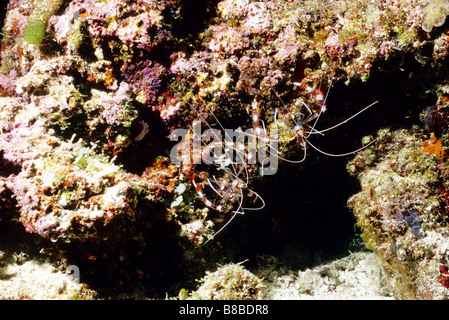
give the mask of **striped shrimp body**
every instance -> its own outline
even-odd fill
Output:
[[[256,192],[249,187],[250,176],[255,165],[249,164],[252,154],[248,152],[248,147],[226,136],[227,132],[207,104],[202,102],[201,105],[208,111],[218,125],[221,132],[225,133],[225,141],[222,141],[221,136],[215,135],[214,129],[204,118],[195,105],[191,104],[185,99],[183,99],[185,103],[191,107],[197,114],[202,123],[213,133],[214,142],[204,143],[210,139],[203,139],[202,133],[195,133],[194,128],[190,127],[190,138],[199,140],[202,144],[201,153],[194,156],[204,159],[208,159],[208,156],[213,155],[212,160],[206,163],[209,165],[207,171],[199,171],[199,167],[192,165],[188,166],[186,177],[191,181],[199,200],[203,202],[205,206],[211,209],[223,214],[223,219],[227,221],[204,244],[208,242],[225,229],[238,214],[243,214],[248,210],[260,210],[265,207],[265,203],[262,197]],[[217,154],[216,155],[216,151],[221,151]]]
[[[259,143],[263,143],[266,150],[280,159],[286,161],[294,163],[299,163],[305,160],[308,138],[311,134],[318,133],[314,128],[321,114],[325,112],[326,108],[324,103],[317,112],[313,112],[305,102],[300,99],[294,100],[292,104],[287,105],[283,104],[281,107],[274,110],[273,121],[266,127],[264,122],[260,120],[260,102],[256,97],[252,104],[254,132],[258,139]],[[291,143],[299,143],[304,152],[302,158],[298,160],[293,160],[285,158],[284,154],[286,147]],[[276,148],[271,147],[275,141]]]
[[[212,240],[230,224],[238,214],[244,214],[246,210],[260,210],[264,208],[265,203],[262,197],[257,193],[248,187],[248,176],[239,172],[233,172],[229,169],[225,169],[221,176],[214,175],[208,178],[203,182],[197,182],[194,175],[191,180],[199,199],[203,202],[205,206],[224,214],[232,213],[224,225],[209,238],[204,244]],[[250,206],[243,206],[249,200],[253,204]],[[240,172],[246,168],[241,167]],[[242,178],[246,178],[245,182]],[[256,203],[260,204],[254,205]]]
[[[232,177],[232,175],[227,172],[222,176],[217,178],[216,175],[206,178],[204,182],[197,182],[194,175],[191,180],[194,187],[200,200],[208,207],[219,212],[228,211],[232,210],[237,206],[238,210],[240,210],[242,205],[243,200],[242,198],[244,191],[247,187],[246,183],[241,179],[237,177]],[[238,202],[238,205],[234,204]],[[208,193],[206,190],[208,188]]]

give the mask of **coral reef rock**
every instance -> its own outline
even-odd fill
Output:
[[[348,202],[357,218],[357,224],[362,228],[362,236],[368,247],[379,253],[392,276],[389,283],[397,290],[398,298],[419,299],[446,299],[449,293],[447,283],[443,281],[448,260],[449,233],[447,227],[447,215],[448,211],[447,188],[448,159],[441,144],[445,145],[447,138],[447,131],[442,135],[441,140],[431,134],[430,139],[424,130],[415,127],[413,131],[401,129],[393,131],[385,129],[378,133],[378,140],[372,148],[359,154],[348,165],[348,169],[358,175],[362,188],[361,192],[351,197]]]

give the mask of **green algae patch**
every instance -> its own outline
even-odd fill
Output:
[[[40,18],[35,18],[31,19],[31,17],[27,24],[24,31],[24,39],[28,42],[32,44],[38,44],[42,42],[45,35],[46,28],[47,24],[47,21],[45,21]]]
[[[40,0],[36,2],[36,6],[29,18],[24,30],[24,34],[23,36],[26,41],[32,44],[38,44],[42,42],[44,38],[47,26],[48,21],[53,14],[62,6],[63,0],[52,1],[46,0]]]

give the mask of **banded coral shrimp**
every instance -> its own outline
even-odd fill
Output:
[[[301,99],[296,99],[290,104],[285,104],[273,88],[277,98],[283,103],[280,107],[274,110],[273,120],[267,128],[264,121],[260,120],[260,101],[256,95],[251,105],[253,128],[244,132],[240,130],[240,136],[248,137],[248,145],[241,141],[234,141],[228,130],[226,130],[212,110],[205,101],[196,101],[191,93],[182,98],[185,104],[193,110],[201,123],[205,123],[208,129],[204,134],[194,124],[189,126],[189,130],[180,149],[189,151],[183,160],[184,170],[185,175],[191,183],[198,197],[206,207],[224,215],[231,213],[226,223],[205,242],[206,243],[223,231],[238,214],[243,214],[248,210],[262,210],[265,206],[265,201],[259,194],[250,188],[250,178],[254,176],[255,166],[253,149],[257,148],[260,157],[260,151],[266,152],[278,159],[293,163],[299,163],[305,161],[307,154],[307,147],[310,146],[325,155],[339,157],[355,153],[369,146],[373,141],[359,149],[344,154],[333,154],[322,151],[309,142],[309,138],[314,134],[321,135],[349,121],[375,104],[371,104],[345,120],[326,129],[318,130],[316,126],[320,117],[326,110],[326,97],[316,90],[311,92],[319,103],[320,108],[316,111]],[[289,143],[298,143],[304,152],[302,158],[298,160],[289,159],[284,154],[284,149]],[[202,106],[219,126],[220,130],[212,128],[204,113],[199,110]],[[205,170],[200,170],[201,159],[210,166]],[[191,152],[191,145],[195,145],[194,139],[200,146]],[[225,140],[222,141],[221,131],[225,133]],[[251,206],[245,205],[248,201],[253,202]],[[262,170],[265,163],[260,162]],[[261,175],[267,172],[261,170]],[[259,201],[259,205],[253,204]]]
[[[355,150],[344,153],[335,154],[323,151],[310,142],[309,138],[313,135],[324,135],[325,132],[330,131],[346,123],[364,112],[379,102],[377,101],[373,102],[346,119],[330,127],[323,129],[317,129],[316,126],[322,114],[326,112],[327,108],[326,103],[331,86],[330,85],[325,96],[321,90],[313,89],[300,83],[295,82],[292,84],[305,90],[310,94],[314,96],[319,105],[319,109],[315,111],[301,98],[295,99],[291,104],[285,104],[277,92],[273,88],[272,90],[281,103],[281,107],[277,108],[273,111],[273,120],[267,128],[264,122],[260,120],[260,108],[259,103],[256,98],[252,103],[253,123],[257,137],[263,141],[268,152],[274,155],[280,160],[292,163],[301,163],[307,158],[307,147],[309,146],[324,155],[332,157],[342,157],[354,154],[365,149],[375,142],[375,139]],[[296,160],[290,159],[284,156],[284,151],[289,144],[297,141],[303,151],[302,157]],[[271,147],[273,142],[277,143],[278,148]]]
[[[203,105],[221,129],[212,128],[211,124],[207,121],[194,102],[188,100],[194,96],[183,96],[183,101],[195,112],[200,122],[189,125],[189,130],[184,136],[175,153],[181,149],[182,155],[181,164],[184,168],[182,171],[184,175],[192,184],[198,197],[205,206],[221,214],[232,213],[225,223],[211,236],[203,243],[206,244],[225,229],[238,214],[243,214],[249,210],[262,210],[265,206],[265,202],[261,196],[249,187],[252,174],[256,167],[254,163],[254,152],[250,151],[256,146],[245,143],[244,137],[240,128],[233,130],[225,129],[208,105],[204,101],[200,101],[198,105]],[[195,167],[202,165],[201,160],[208,165],[207,170],[201,171]],[[208,129],[202,134],[200,123],[205,123]],[[224,132],[225,138],[223,142],[221,132]],[[249,201],[253,205],[246,205]]]

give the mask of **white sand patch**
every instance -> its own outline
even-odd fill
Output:
[[[282,272],[277,268],[266,275],[264,283],[266,287],[264,299],[277,300],[312,299],[330,300],[343,299],[347,300],[364,299],[376,300],[385,299],[393,299],[392,295],[387,285],[387,277],[382,268],[381,263],[377,255],[373,253],[361,252],[353,253],[344,258],[336,260],[326,264],[302,271],[285,270]]]

